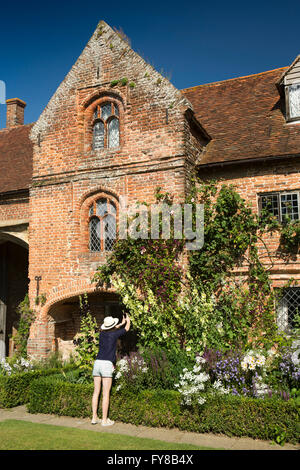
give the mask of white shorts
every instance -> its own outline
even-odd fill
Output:
[[[95,360],[93,370],[93,376],[98,376],[112,378],[114,369],[114,366],[112,362],[107,360]]]

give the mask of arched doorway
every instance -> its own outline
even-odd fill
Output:
[[[0,237],[0,359],[14,352],[10,349],[10,338],[13,333],[14,329],[17,325],[18,317],[16,310],[18,305],[24,298],[28,290],[28,251],[26,243],[13,237]]]
[[[74,349],[73,338],[80,331],[81,314],[80,305],[78,296],[65,299],[52,305],[48,313],[49,323],[49,334],[53,339],[53,345],[52,350],[60,352],[63,359],[67,359],[73,353]],[[95,317],[99,328],[105,316],[109,316],[118,317],[121,321],[122,317],[122,306],[118,295],[110,292],[96,292],[88,295],[88,303],[90,312]],[[126,354],[136,349],[137,337],[136,333],[132,329],[120,342],[118,350],[121,355]]]

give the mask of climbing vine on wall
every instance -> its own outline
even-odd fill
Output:
[[[80,328],[79,332],[75,336],[73,342],[75,346],[76,358],[76,364],[81,368],[89,368],[95,359],[97,354],[99,341],[99,329],[95,318],[91,314],[87,295],[86,292],[83,296],[79,296],[80,316]]]
[[[30,304],[28,295],[27,293],[23,301],[19,303],[16,310],[18,315],[18,322],[17,331],[15,335],[13,336],[13,340],[15,344],[16,350],[16,354],[24,358],[27,358],[27,343],[29,336],[31,324],[35,321],[35,315],[33,311],[30,307]]]
[[[254,213],[251,207],[235,190],[233,186],[223,184],[220,188],[215,181],[206,182],[194,180],[186,201],[193,205],[200,203],[204,204],[204,244],[202,249],[188,252],[188,268],[186,274],[182,269],[180,261],[184,252],[185,240],[177,240],[172,233],[169,240],[134,239],[130,237],[116,242],[114,250],[104,266],[99,267],[93,279],[101,284],[112,283],[120,294],[123,302],[129,310],[133,318],[133,323],[140,334],[141,344],[149,346],[159,344],[169,347],[187,348],[195,351],[205,347],[213,347],[221,349],[236,347],[241,348],[258,345],[269,346],[281,340],[274,319],[274,305],[281,291],[272,289],[269,272],[275,262],[265,242],[267,234],[283,229],[266,210],[259,214]],[[156,193],[156,200],[172,205],[172,199],[169,194],[163,194],[159,188]],[[243,275],[237,276],[235,272],[237,268],[241,269]]]

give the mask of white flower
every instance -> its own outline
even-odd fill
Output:
[[[122,359],[118,361],[117,365],[120,369],[122,372],[130,370],[129,369],[129,367],[126,359]]]
[[[218,389],[222,387],[222,384],[220,380],[218,380],[213,383],[213,388]]]
[[[291,359],[294,365],[299,365],[300,361],[299,354],[300,356],[300,349],[298,349],[291,355]]]
[[[265,384],[261,382],[257,382],[255,383],[256,393],[259,395],[263,395],[267,394],[268,390],[268,386]]]
[[[258,355],[256,363],[259,365],[261,365],[261,366],[265,364],[265,360],[266,361],[264,356],[262,355]]]
[[[198,377],[200,381],[201,380],[203,382],[207,381],[209,379],[209,375],[205,373],[201,373]]]
[[[196,357],[196,361],[198,364],[202,364],[206,363],[206,361],[203,357],[199,356]]]
[[[200,405],[204,404],[206,401],[206,399],[202,397],[199,397],[198,402]]]

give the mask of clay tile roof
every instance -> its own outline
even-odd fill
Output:
[[[28,124],[26,125],[18,126],[8,129],[4,129],[0,130],[0,193],[30,188],[29,187],[32,175],[33,146],[29,138],[29,133],[33,125],[34,124]]]
[[[288,67],[278,69],[254,75],[232,79],[181,90],[193,105],[196,116],[212,139],[208,144],[204,152],[200,157],[199,164],[206,164],[276,156],[284,156],[300,154],[300,124],[287,124],[284,115],[284,104],[277,88],[276,83]]]

